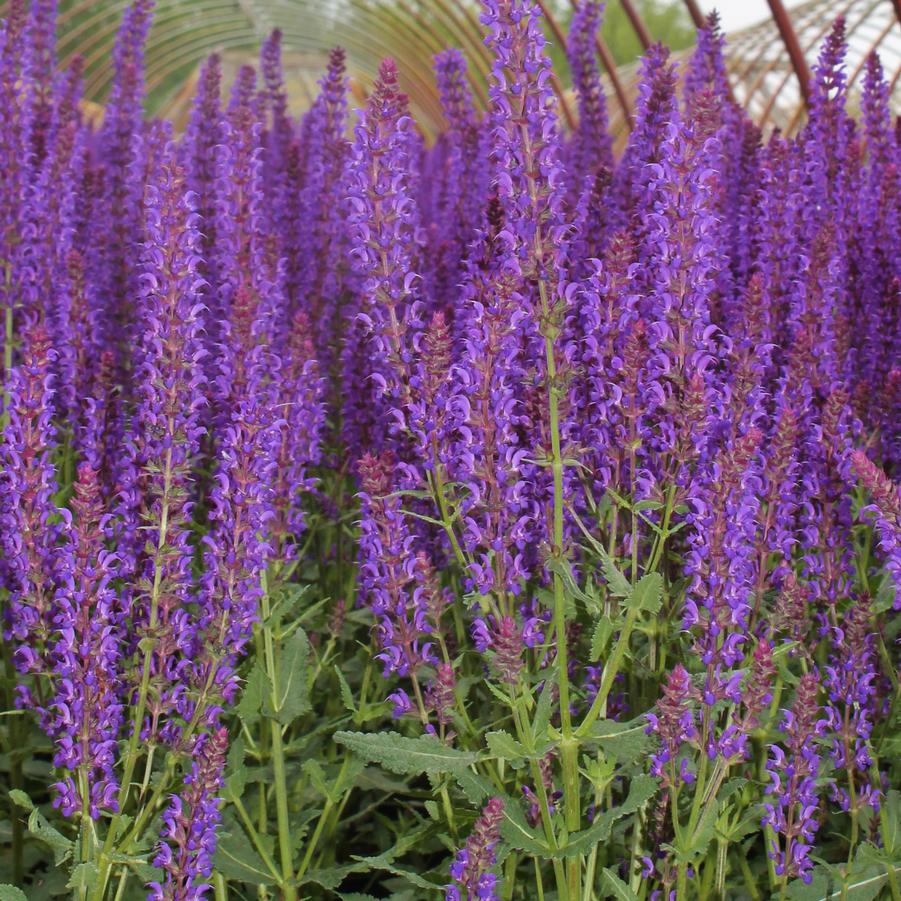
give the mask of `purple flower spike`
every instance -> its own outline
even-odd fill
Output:
[[[603,4],[597,0],[581,0],[572,18],[567,46],[567,55],[575,88],[578,96],[579,122],[570,147],[568,159],[572,172],[571,180],[588,178],[594,182],[600,170],[608,172],[613,168],[612,140],[609,134],[605,92],[601,83],[595,44],[596,35],[600,26]]]
[[[812,879],[813,863],[809,855],[818,826],[818,811],[819,801],[816,784],[820,761],[816,740],[825,729],[825,720],[820,718],[820,709],[817,699],[819,681],[813,672],[802,675],[792,710],[785,712],[782,726],[785,737],[785,750],[778,745],[772,745],[766,767],[770,780],[765,807],[764,825],[771,826],[777,836],[769,856],[776,862],[776,874],[801,878],[808,884]]]
[[[47,329],[41,323],[26,323],[20,365],[9,372],[7,413],[8,423],[0,443],[2,466],[0,470],[0,517],[2,521],[3,569],[4,581],[10,591],[10,602],[5,612],[4,636],[16,644],[15,660],[20,672],[47,673],[50,667],[50,644],[57,607],[55,589],[60,563],[57,545],[61,527],[67,527],[68,520],[52,501],[59,489],[53,459],[56,449],[56,431],[51,421],[54,394],[51,369],[55,356]],[[23,686],[21,697],[28,703],[28,696]]]
[[[207,882],[213,871],[213,857],[216,847],[216,828],[221,820],[219,795],[228,744],[228,732],[223,726],[210,733],[203,733],[195,740],[192,750],[192,770],[186,777],[181,795],[172,797],[170,805],[162,815],[163,829],[154,864],[166,873],[164,883],[150,883],[148,898],[154,901],[201,901],[211,887]]]
[[[862,450],[855,450],[851,456],[853,467],[858,477],[871,496],[872,502],[861,509],[861,514],[873,520],[880,551],[886,561],[886,568],[894,583],[894,610],[901,610],[901,487],[897,486]]]
[[[455,883],[446,887],[446,901],[498,901],[497,886],[498,878],[491,870],[495,862],[495,848],[500,838],[500,826],[505,803],[499,798],[492,798],[486,805],[476,822],[464,848],[458,851],[450,870]]]
[[[375,633],[383,650],[376,656],[384,663],[384,676],[394,673],[416,679],[422,665],[438,663],[433,651],[429,582],[430,566],[423,567],[415,552],[415,537],[410,530],[401,505],[401,498],[391,493],[395,490],[394,465],[389,453],[376,457],[367,454],[359,462],[362,509],[360,549],[360,596],[376,617]]]
[[[203,283],[197,272],[199,235],[194,195],[184,192],[184,175],[175,162],[172,147],[163,148],[145,195],[145,228],[147,237],[141,257],[141,349],[138,367],[139,401],[129,437],[129,451],[137,476],[138,499],[144,519],[153,524],[153,531],[135,529],[134,535],[120,537],[120,554],[129,550],[137,561],[139,580],[132,606],[132,620],[141,633],[155,637],[152,668],[155,697],[147,726],[154,735],[159,728],[171,741],[175,724],[166,722],[186,687],[181,681],[194,634],[188,607],[191,600],[194,551],[191,542],[192,510],[192,476],[203,430],[199,415],[205,403],[203,367],[202,306],[198,298]]]
[[[86,462],[78,468],[71,505],[74,523],[68,545],[67,574],[57,594],[59,607],[54,623],[58,638],[53,647],[56,693],[50,704],[53,717],[50,733],[56,736],[55,764],[67,773],[56,786],[60,794],[54,802],[69,816],[87,804],[91,818],[98,819],[102,810],[115,812],[119,781],[114,771],[118,735],[123,721],[122,634],[113,582],[116,575],[116,557],[104,549],[104,513],[102,503],[102,488],[95,470]],[[85,784],[78,786],[76,772],[84,776]]]
[[[683,764],[677,772],[676,763],[680,751],[685,743],[694,743],[698,742],[697,718],[691,703],[698,698],[698,693],[692,684],[690,675],[681,664],[677,664],[668,677],[657,706],[659,713],[646,715],[649,722],[646,732],[659,735],[661,747],[652,757],[651,770],[652,774],[663,778],[666,783],[685,781],[693,778]]]

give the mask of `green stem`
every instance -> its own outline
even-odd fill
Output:
[[[140,738],[147,704],[153,656],[156,645],[154,634],[157,628],[163,576],[163,554],[168,538],[170,493],[172,488],[172,447],[167,450],[163,470],[163,486],[160,502],[160,519],[150,599],[150,606],[145,639],[139,644],[143,657],[142,670],[138,699],[131,722],[131,733],[124,758],[125,762],[117,806],[117,812],[111,820],[107,835],[98,859],[98,876],[95,889],[91,896],[96,901],[103,901],[110,869],[109,855],[118,837],[139,753]]]
[[[279,853],[281,864],[283,901],[296,901],[297,893],[294,877],[286,770],[282,730],[278,717],[281,705],[278,695],[279,682],[277,666],[277,651],[273,634],[268,622],[271,614],[267,579],[264,572],[261,602],[262,625],[264,648],[264,664],[271,687],[270,694],[273,715],[270,719],[271,758],[273,769]]]
[[[579,738],[583,738],[590,733],[591,728],[605,708],[606,702],[616,676],[621,666],[627,650],[631,634],[637,619],[639,611],[635,609],[629,609],[622,629],[613,651],[604,668],[602,681],[592,705],[575,734]]]
[[[232,798],[231,803],[233,803],[240,817],[255,848],[273,876],[277,879],[279,878],[279,871],[271,856],[263,843],[259,832],[254,826],[249,813],[240,798]]]

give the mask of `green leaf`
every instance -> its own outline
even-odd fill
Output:
[[[603,750],[605,754],[614,757],[620,764],[629,764],[638,761],[645,752],[650,740],[646,732],[647,726],[647,719],[643,716],[624,722],[610,720],[597,720],[585,743],[597,743]]]
[[[833,897],[832,889],[834,882],[831,869],[822,865],[817,865],[812,872],[812,878],[809,884],[800,879],[795,879],[788,884],[787,897],[793,901],[826,901]]]
[[[590,653],[590,658],[592,662],[596,662],[600,659],[607,647],[614,632],[614,625],[609,616],[603,613],[598,620],[592,638]]]
[[[17,806],[27,811],[31,811],[34,809],[34,805],[29,796],[23,791],[18,789],[9,790],[9,797],[13,802]]]
[[[462,751],[446,746],[436,738],[429,736],[421,736],[417,738],[407,738],[395,732],[374,733],[370,734],[341,731],[334,734],[334,740],[364,759],[381,764],[385,768],[398,774],[443,773],[455,773],[475,763],[479,758],[475,753]]]
[[[492,757],[509,762],[517,768],[523,764],[524,760],[528,758],[529,752],[524,746],[505,731],[496,731],[488,733],[485,737],[489,751]]]
[[[625,606],[630,609],[634,609],[654,615],[662,608],[663,588],[663,580],[660,572],[652,572],[643,576],[636,585],[630,597],[626,599]]]
[[[632,586],[628,578],[616,566],[612,558],[599,543],[596,548],[601,559],[603,576],[607,584],[609,593],[616,597],[629,598],[633,590]]]
[[[555,671],[545,682],[541,690],[536,707],[536,711],[532,727],[532,738],[533,744],[537,745],[545,740],[552,713],[552,706],[554,699],[553,685],[556,684],[557,675]]]
[[[882,820],[883,826],[881,833],[885,852],[895,858],[901,857],[901,794],[898,790],[892,789],[887,794],[883,804],[884,815]]]
[[[14,886],[7,884],[0,884],[0,901],[28,901],[27,897],[22,890]]]
[[[602,573],[610,594],[617,597],[628,598],[632,592],[632,585],[626,576],[617,568],[613,559],[601,543],[594,538],[574,511],[569,509],[580,529],[601,561]]]
[[[472,804],[480,806],[493,792],[494,788],[489,781],[467,769],[463,769],[454,773],[455,779],[466,797]]]
[[[276,882],[275,876],[270,872],[267,866],[244,834],[236,830],[234,833],[222,832],[219,837],[214,862],[215,868],[226,877],[258,886],[270,885]]]
[[[74,867],[66,887],[73,890],[80,897],[84,897],[89,892],[96,887],[99,870],[97,864],[93,862],[83,862]]]
[[[317,760],[311,758],[304,761],[302,769],[309,779],[311,784],[321,795],[327,799],[330,797],[330,787],[322,767]]]
[[[683,842],[675,842],[673,845],[676,861],[680,863],[688,864],[705,855],[708,847],[715,834],[716,825],[719,813],[720,803],[716,801],[707,805],[691,836],[683,837]]]
[[[44,816],[36,808],[31,811],[28,821],[29,832],[42,842],[51,848],[54,854],[54,862],[57,867],[66,860],[72,854],[73,842],[51,826]]]
[[[282,643],[280,656],[276,666],[275,684],[273,688],[273,695],[264,698],[262,713],[283,725],[288,725],[295,719],[311,709],[307,679],[307,673],[309,654],[309,642],[304,631],[299,628]]]
[[[256,659],[248,677],[241,699],[236,708],[236,712],[243,723],[249,727],[254,725],[259,721],[264,697],[268,695],[270,689],[267,676],[261,660]]]
[[[541,835],[527,824],[518,804],[508,799],[504,805],[503,818],[501,825],[501,835],[504,840],[511,848],[544,857],[550,856],[550,850]]]
[[[245,745],[242,737],[238,736],[233,740],[229,749],[227,761],[225,784],[226,793],[229,798],[241,800],[247,783],[247,769],[244,761],[245,757]]]
[[[508,761],[517,768],[526,760],[539,760],[544,758],[552,746],[552,742],[543,742],[537,747],[530,749],[515,739],[505,731],[495,731],[487,734],[486,739],[491,756]]]
[[[599,611],[599,600],[585,593],[574,580],[571,567],[566,561],[554,559],[548,562],[548,570],[560,577],[563,582],[567,596],[581,602],[590,614],[596,615]]]
[[[602,872],[601,886],[609,896],[620,901],[638,901],[637,895],[633,891],[614,871],[609,868],[605,868]]]
[[[354,697],[349,685],[340,667],[336,664],[334,668],[339,684],[339,689],[342,700],[346,710],[353,714],[357,713]]]
[[[582,855],[589,852],[597,845],[607,840],[615,823],[624,817],[635,812],[649,800],[658,790],[657,781],[648,775],[639,775],[632,779],[628,795],[622,804],[606,811],[596,817],[591,827],[571,835],[568,843],[553,856],[558,857],[569,857]]]

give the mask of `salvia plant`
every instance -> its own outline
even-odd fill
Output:
[[[835,21],[814,70],[807,122],[796,136],[760,132],[731,95],[715,15],[683,61],[654,45],[642,60],[632,130],[623,147],[612,142],[594,44],[602,4],[579,3],[566,47],[579,125],[563,129],[539,10],[532,0],[482,0],[481,15],[493,63],[485,112],[473,100],[464,55],[451,47],[434,59],[446,130],[428,147],[411,114],[394,61],[385,60],[362,110],[350,115],[344,51],[333,50],[315,102],[298,122],[289,112],[277,31],[229,87],[215,55],[204,64],[186,131],[143,118],[143,52],[153,2],[134,0],[122,19],[102,125],[85,122],[79,108],[81,69],[54,65],[55,2],[12,0],[0,27],[0,297],[5,322],[0,461],[2,648],[0,899],[298,899],[496,901],[901,898],[901,491],[901,132],[878,56],[868,58],[859,93],[848,89],[844,21]]]

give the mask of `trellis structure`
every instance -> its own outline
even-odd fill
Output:
[[[441,128],[442,119],[431,70],[433,55],[447,45],[459,46],[470,59],[470,73],[476,100],[485,103],[489,61],[474,0],[158,0],[148,45],[146,70],[150,108],[183,122],[199,64],[210,52],[220,51],[228,69],[253,57],[262,39],[276,26],[283,31],[286,71],[294,104],[301,109],[311,101],[329,49],[338,43],[346,48],[354,91],[361,102],[374,78],[380,59],[390,55],[397,59],[417,120],[429,135]],[[901,92],[901,0],[810,0],[786,12],[781,0],[768,0],[772,15],[755,26],[728,35],[727,65],[734,95],[763,127],[775,126],[791,133],[803,122],[810,68],[818,47],[835,17],[845,15],[850,45],[848,72],[852,88],[859,81],[867,53],[877,49],[892,83],[895,105]],[[101,105],[111,85],[110,50],[126,0],[61,0],[59,22],[60,52],[64,60],[81,54],[85,65],[87,98]],[[621,134],[629,128],[636,66],[615,67],[611,51],[599,37],[596,46],[606,74],[612,127]],[[538,0],[545,12],[551,40],[564,41],[561,9],[577,0]],[[621,4],[642,46],[652,40],[632,0],[609,0]],[[573,103],[564,83],[555,82],[565,116],[572,121]],[[704,20],[696,0],[683,0],[695,23]]]

